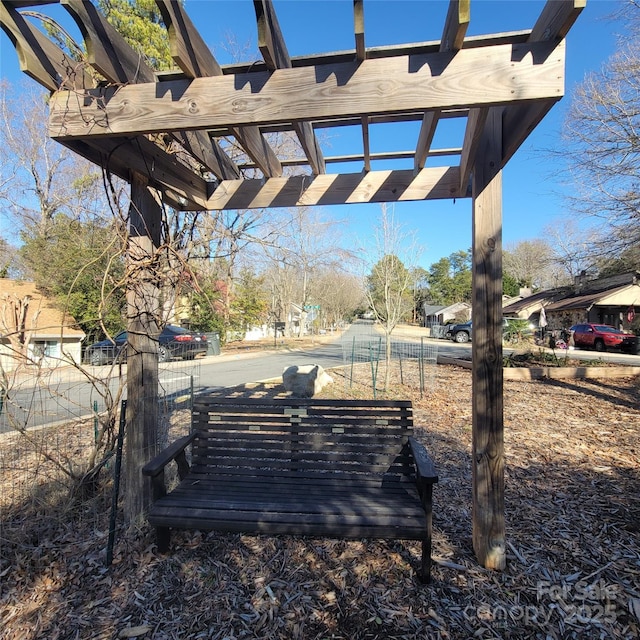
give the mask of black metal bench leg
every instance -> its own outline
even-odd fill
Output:
[[[418,573],[418,577],[421,583],[426,584],[431,583],[431,540],[422,540],[422,556],[420,569]]]
[[[419,579],[424,584],[431,582],[431,571],[432,523],[432,484],[427,484],[424,489],[422,498],[426,516],[426,537],[422,542],[422,552],[421,565],[419,573]]]
[[[170,541],[170,529],[167,527],[156,527],[156,534],[158,553],[165,553],[169,551]]]

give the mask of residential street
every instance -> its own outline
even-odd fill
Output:
[[[305,341],[306,348],[295,348],[299,342],[294,339],[267,350],[234,349],[217,356],[210,356],[194,361],[176,361],[160,365],[161,395],[175,400],[188,397],[193,382],[194,393],[198,394],[242,384],[280,378],[284,369],[292,365],[318,364],[327,369],[349,364],[355,353],[366,358],[371,350],[384,349],[384,338],[371,321],[358,321],[334,339],[327,335],[315,339],[315,345]],[[50,372],[39,379],[36,385],[25,378],[9,392],[13,416],[19,423],[33,427],[91,415],[96,400],[99,412],[105,406],[100,392],[74,369],[66,368]],[[428,338],[425,328],[403,325],[394,330],[393,339],[394,350],[415,353],[422,342],[439,356],[470,359],[472,345]],[[606,352],[602,353],[579,350],[556,350],[557,357],[575,359],[613,362],[629,366],[640,366],[640,356]],[[123,367],[121,378],[117,367],[90,367],[91,373],[115,396],[120,385],[124,383],[127,367]],[[0,433],[12,430],[6,407],[0,418]],[[505,354],[514,350],[505,348]]]

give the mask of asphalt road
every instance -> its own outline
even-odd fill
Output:
[[[231,387],[246,383],[263,381],[281,377],[285,367],[296,365],[320,364],[324,369],[344,365],[344,353],[349,357],[354,341],[358,344],[379,340],[380,335],[374,332],[372,322],[361,321],[353,324],[341,337],[331,342],[320,343],[317,347],[310,350],[301,350],[297,349],[272,351],[267,353],[255,352],[242,353],[213,359],[209,358],[201,362],[200,382],[196,387],[197,392]]]
[[[39,377],[22,378],[10,386],[8,398],[0,415],[0,433],[11,431],[15,425],[25,425],[29,428],[91,416],[95,401],[98,413],[104,410],[104,396],[108,393],[115,398],[121,385],[125,384],[126,367],[101,366],[87,368],[97,379],[94,386],[79,372],[71,368],[40,372]],[[212,356],[194,361],[175,361],[161,365],[159,375],[161,395],[169,400],[187,397],[193,386],[195,393],[205,393],[211,390],[236,386],[241,384],[280,377],[286,366],[317,363],[326,368],[342,365],[343,361],[343,349],[341,341],[320,344],[313,351],[295,350],[255,351],[230,355]],[[372,323],[360,323],[353,326],[346,334],[349,340],[367,340],[373,337]],[[121,396],[126,398],[126,388]]]
[[[371,350],[384,349],[384,337],[374,331],[372,322],[360,321],[355,323],[336,341],[320,345],[312,350],[294,350],[283,352],[266,353],[255,352],[202,361],[200,377],[195,389],[199,393],[248,383],[280,378],[285,367],[293,365],[320,364],[324,369],[349,364],[353,355],[358,359],[366,359]],[[640,356],[608,352],[604,353],[572,350],[568,351],[556,350],[556,355],[560,358],[567,356],[572,359],[589,360],[603,360],[629,366],[640,366]],[[460,344],[447,340],[424,339],[424,347],[437,349],[437,354],[454,358],[471,358],[472,343]],[[393,357],[397,357],[399,352],[409,356],[415,354],[420,347],[420,337],[393,337]],[[515,349],[504,348],[505,355]]]

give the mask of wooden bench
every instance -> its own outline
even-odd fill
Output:
[[[418,576],[422,581],[430,580],[432,512],[432,484],[438,481],[435,469],[424,447],[413,438],[412,407],[410,401],[371,401],[304,399],[223,399],[203,397],[194,402],[191,434],[178,440],[145,466],[142,472],[152,479],[154,499],[149,511],[149,523],[156,528],[159,551],[169,550],[170,528],[176,528],[264,534],[286,534],[344,538],[410,539],[422,541],[422,556]],[[180,482],[169,494],[165,489],[164,470],[167,464],[176,460]],[[185,453],[188,445],[192,445],[190,464]]]

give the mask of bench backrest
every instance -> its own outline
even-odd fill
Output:
[[[249,399],[200,397],[194,402],[192,428],[198,434],[192,448],[192,470],[201,473],[212,471],[243,475],[288,475],[317,476],[328,473],[349,475],[365,473],[379,475],[385,479],[400,476],[413,476],[413,465],[409,454],[408,439],[413,429],[411,401],[375,401],[300,399]]]

